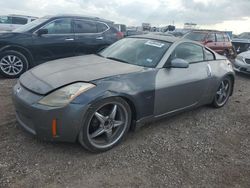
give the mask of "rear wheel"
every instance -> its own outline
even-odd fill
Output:
[[[105,151],[110,149],[119,143],[128,131],[131,123],[131,112],[130,107],[126,101],[121,98],[115,97],[113,98],[105,99],[91,106],[87,112],[85,120],[81,131],[79,135],[79,141],[82,146],[89,150],[93,152],[100,152]]]
[[[26,57],[21,53],[16,51],[10,50],[11,51],[6,51],[1,53],[0,56],[0,74],[7,78],[16,78],[20,76],[23,73],[28,70],[28,61]]]
[[[215,97],[214,96],[213,106],[217,108],[223,107],[227,102],[229,98],[232,91],[233,85],[232,81],[229,77],[225,77],[221,82],[219,88],[217,90]]]

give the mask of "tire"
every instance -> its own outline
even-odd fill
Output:
[[[124,137],[127,133],[130,127],[131,123],[131,110],[129,105],[126,101],[119,97],[112,97],[110,98],[104,99],[90,106],[89,110],[86,113],[83,123],[83,125],[80,131],[78,139],[79,143],[86,149],[92,152],[103,152],[109,150],[118,144]]]
[[[0,54],[0,74],[3,76],[7,78],[17,78],[22,74],[27,71],[29,67],[29,63],[26,57],[21,53],[13,50],[8,50],[10,51],[5,51]]]
[[[226,77],[222,79],[218,88],[214,97],[214,99],[212,105],[212,106],[216,108],[220,108],[224,106],[227,103],[232,92],[233,87],[233,83],[231,78],[227,76],[228,77]]]

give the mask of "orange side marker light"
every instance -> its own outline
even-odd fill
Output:
[[[52,136],[54,139],[57,135],[57,123],[56,119],[53,119],[52,122]]]

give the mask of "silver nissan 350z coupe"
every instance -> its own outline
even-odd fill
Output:
[[[88,55],[56,60],[38,66],[23,74],[13,89],[13,99],[16,111],[17,120],[24,129],[39,138],[44,140],[74,142],[78,140],[83,147],[94,152],[100,152],[110,149],[120,142],[132,126],[137,123],[141,123],[174,114],[203,105],[209,104],[218,108],[224,106],[233,92],[234,80],[234,72],[231,64],[226,58],[195,42],[184,39],[179,39],[172,37],[156,35],[141,35],[120,40],[96,55]]]

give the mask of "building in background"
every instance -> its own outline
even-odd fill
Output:
[[[197,24],[193,23],[184,23],[184,29],[189,30],[197,29]]]

